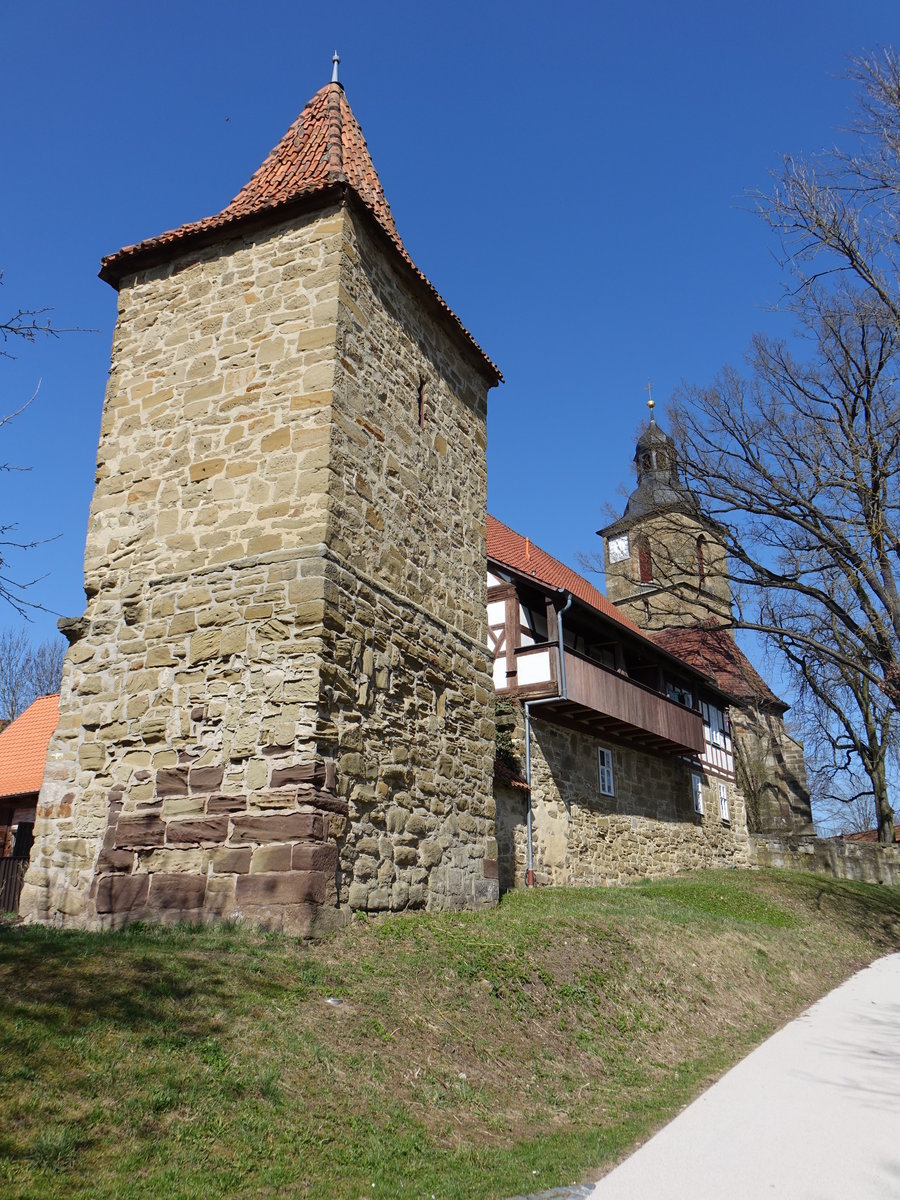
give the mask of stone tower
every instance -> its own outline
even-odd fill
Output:
[[[637,441],[634,459],[637,471],[637,486],[629,497],[623,516],[600,531],[605,547],[606,592],[609,599],[645,630],[650,631],[712,619],[727,620],[731,618],[731,593],[721,527],[703,514],[693,494],[681,483],[674,442],[656,423],[651,410],[651,419]]]
[[[119,304],[85,555],[86,611],[69,623],[58,729],[51,743],[21,910],[26,919],[86,927],[114,927],[135,919],[196,920],[232,917],[307,934],[331,928],[353,910],[459,907],[493,901],[497,893],[491,778],[493,747],[485,625],[486,397],[500,374],[407,255],[343,87],[335,81],[320,90],[241,192],[220,214],[131,246],[104,260],[100,276],[118,289]]]

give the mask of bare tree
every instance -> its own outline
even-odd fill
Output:
[[[825,836],[868,833],[877,827],[877,816],[874,797],[863,774],[842,772],[835,778],[831,763],[819,764],[814,763],[810,776],[813,810],[817,829]]]
[[[793,343],[757,335],[752,344],[745,373],[726,367],[710,387],[684,387],[676,398],[671,415],[683,472],[705,511],[722,527],[736,599],[736,626],[759,631],[783,652],[805,685],[826,705],[836,681],[852,702],[850,714],[830,708],[844,739],[866,772],[878,773],[876,749],[886,741],[900,706],[900,396],[900,57],[892,50],[854,62],[852,75],[862,87],[851,151],[834,149],[812,163],[787,157],[773,193],[758,197],[760,212],[781,240],[789,283],[783,306],[798,326]],[[880,841],[893,839],[893,813],[884,787],[872,776]]]
[[[28,610],[42,607],[26,599],[26,591],[38,580],[34,579],[16,579],[7,572],[10,553],[32,549],[41,541],[22,540],[16,536],[16,525],[0,523],[0,600],[5,601],[22,616],[27,616]],[[78,329],[63,329],[52,324],[48,309],[19,309],[0,322],[0,357],[14,358],[9,346],[16,342],[33,343],[41,337],[57,337],[64,332],[83,332]],[[12,411],[0,417],[0,430],[21,415],[35,399],[40,383],[31,397]],[[0,462],[0,473],[29,469]],[[4,277],[0,271],[0,285]]]
[[[29,685],[34,697],[56,693],[60,690],[63,665],[67,644],[63,638],[55,637],[46,640],[32,647],[28,661],[27,672]]]
[[[8,721],[15,720],[38,696],[59,692],[66,642],[60,638],[49,639],[37,645],[32,644],[24,627],[0,629],[0,714]]]

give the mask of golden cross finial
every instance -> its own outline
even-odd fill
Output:
[[[652,424],[655,420],[654,415],[655,402],[652,397],[652,385],[650,380],[645,389],[648,393],[648,397],[647,406],[650,411],[650,418]]]

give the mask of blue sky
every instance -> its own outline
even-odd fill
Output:
[[[782,152],[815,153],[836,138],[851,114],[853,87],[839,78],[849,55],[898,41],[897,6],[884,0],[798,2],[593,4],[344,4],[331,6],[196,0],[147,4],[48,2],[5,7],[0,82],[3,185],[0,189],[0,311],[52,305],[56,324],[95,329],[16,350],[16,362],[0,361],[0,411],[9,412],[41,386],[31,408],[3,431],[1,460],[31,469],[0,475],[3,521],[17,521],[22,538],[52,539],[10,565],[18,578],[42,576],[29,595],[56,614],[83,612],[83,549],[117,296],[95,277],[101,254],[223,208],[330,74],[332,49],[339,48],[346,94],[365,133],[400,232],[412,256],[502,370],[508,382],[490,395],[489,494],[493,513],[573,566],[578,552],[595,550],[608,503],[620,509],[649,378],[661,404],[681,381],[708,382],[724,362],[738,362],[754,330],[778,328],[779,274],[768,235],[743,195],[765,185]],[[55,616],[36,614],[32,633],[39,639],[55,631]],[[0,612],[0,625],[17,623],[16,614]]]

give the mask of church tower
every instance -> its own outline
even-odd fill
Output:
[[[638,479],[621,518],[597,532],[604,538],[607,597],[660,646],[712,677],[733,700],[728,713],[739,781],[751,831],[812,834],[813,828],[802,746],[788,733],[784,718],[789,706],[774,693],[740,649],[729,626],[732,619],[732,600],[722,526],[705,515],[679,474],[675,442],[655,421],[650,399],[650,420],[638,439],[634,459]]]
[[[651,418],[637,441],[634,459],[638,479],[621,518],[597,532],[605,541],[606,596],[640,627],[649,632],[711,620],[731,619],[731,593],[721,527],[703,514],[694,496],[680,480],[674,441],[655,421],[651,402]]]
[[[21,909],[26,920],[105,929],[135,920],[204,921],[225,917],[306,935],[329,930],[356,910],[465,907],[496,901],[498,887],[491,776],[494,743],[486,628],[486,402],[500,373],[408,255],[336,69],[241,191],[222,211],[104,258],[100,276],[118,291],[118,310],[85,553],[86,612],[68,623],[58,728],[50,744]]]

